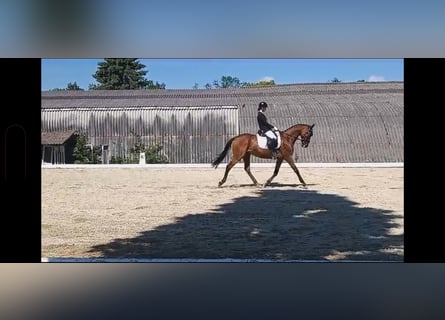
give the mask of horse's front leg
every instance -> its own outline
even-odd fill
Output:
[[[293,161],[292,157],[287,157],[286,160],[297,175],[300,181],[305,188],[306,186],[306,184],[301,175],[298,169],[295,164],[294,159]]]
[[[277,158],[275,169],[272,176],[263,184],[263,188],[264,187],[271,183],[272,180],[277,176],[281,165],[283,161],[283,158],[279,157],[280,158]]]

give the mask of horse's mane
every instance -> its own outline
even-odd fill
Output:
[[[293,125],[290,127],[284,130],[283,131],[285,132],[297,126],[303,126],[310,127],[310,125],[306,124],[296,124],[294,125]]]

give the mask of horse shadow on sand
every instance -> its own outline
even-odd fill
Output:
[[[106,258],[190,259],[244,259],[281,261],[298,260],[354,261],[403,261],[403,234],[392,234],[390,228],[397,228],[398,224],[394,222],[394,218],[403,218],[401,213],[398,217],[393,211],[371,208],[359,207],[357,203],[339,195],[319,193],[315,191],[299,189],[284,189],[273,186],[256,191],[258,196],[245,196],[234,199],[233,202],[222,204],[213,211],[191,214],[177,219],[174,223],[160,226],[152,230],[144,231],[134,238],[116,239],[108,243],[94,246],[88,251]]]

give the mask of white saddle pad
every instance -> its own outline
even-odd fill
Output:
[[[267,144],[267,138],[259,135],[260,134],[256,134],[258,145],[259,147],[264,149],[268,149]],[[276,149],[278,149],[281,145],[281,135],[279,134],[277,134],[278,138],[278,143]]]

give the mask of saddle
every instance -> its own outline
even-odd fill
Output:
[[[266,136],[265,135],[260,129],[256,135],[258,146],[263,149],[269,149],[269,150],[274,149],[278,149],[281,145],[281,138],[280,134],[277,134],[277,145],[275,146],[271,145],[271,143],[273,144],[274,143],[274,139],[271,139]]]

